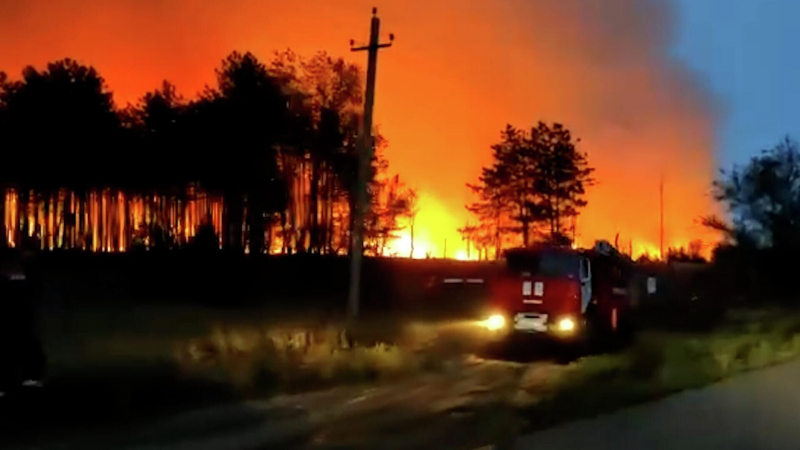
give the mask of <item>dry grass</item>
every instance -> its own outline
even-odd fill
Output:
[[[515,406],[521,410],[530,427],[541,428],[566,420],[594,415],[628,405],[664,396],[677,391],[700,387],[743,372],[779,363],[800,356],[800,313],[784,311],[733,311],[719,329],[704,333],[664,332],[642,332],[631,346],[618,353],[586,356],[566,365],[549,367],[547,375],[527,373],[520,382],[520,391],[515,400]]]
[[[423,420],[442,420],[445,425],[460,422],[452,417],[484,417],[484,408],[499,408],[510,424],[522,419],[521,429],[539,428],[657,398],[679,390],[698,387],[738,373],[800,356],[800,313],[789,311],[733,311],[718,328],[703,332],[641,330],[633,344],[613,353],[588,355],[568,363],[539,361],[529,364],[501,361],[484,361],[473,356],[482,339],[470,322],[432,323],[367,320],[345,337],[342,326],[268,320],[258,314],[219,314],[196,310],[139,309],[100,319],[102,313],[94,311],[91,317],[75,320],[49,340],[48,354],[52,360],[51,382],[64,386],[64,403],[97,401],[94,410],[105,416],[128,410],[130,416],[155,418],[153,408],[163,408],[163,414],[216,402],[230,402],[278,393],[310,391],[347,384],[377,384],[381,390],[396,390],[409,384],[433,389],[437,382],[469,386],[470,395],[456,395],[460,406],[454,414],[433,412]],[[492,383],[477,378],[477,374],[490,372]],[[454,400],[443,392],[441,400],[445,405]],[[85,392],[98,392],[97,398],[86,400]],[[492,399],[487,406],[472,397]],[[400,415],[406,404],[391,407]],[[501,392],[492,387],[500,381],[505,388]],[[398,401],[409,395],[404,390]]]
[[[224,380],[245,394],[259,394],[275,390],[290,391],[317,389],[340,384],[368,382],[412,375],[440,368],[448,359],[463,358],[463,353],[436,340],[438,336],[430,326],[416,324],[393,332],[391,337],[382,336],[369,330],[348,334],[341,327],[292,328],[245,326],[215,327],[208,335],[192,339],[176,348],[175,359],[180,369],[197,377]]]
[[[36,414],[37,421],[57,436],[80,432],[89,435],[104,428],[124,423],[149,422],[183,411],[265,397],[280,393],[304,392],[342,385],[381,382],[438,370],[451,358],[461,358],[461,352],[436,348],[432,343],[441,341],[437,327],[420,324],[412,326],[366,322],[348,337],[344,336],[341,326],[313,324],[287,320],[256,310],[229,310],[221,312],[191,307],[136,306],[125,308],[111,306],[88,310],[54,311],[42,320],[42,339],[48,359],[47,398]],[[84,406],[77,412],[73,407],[77,402]]]

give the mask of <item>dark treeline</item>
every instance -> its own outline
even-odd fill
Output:
[[[356,66],[321,52],[307,59],[285,50],[266,63],[249,53],[232,52],[215,71],[216,83],[188,101],[167,81],[132,105],[119,109],[98,71],[69,59],[49,63],[45,69],[24,68],[21,79],[13,81],[0,72],[0,183],[5,192],[4,213],[5,241],[13,245],[31,242],[44,248],[77,248],[112,251],[134,248],[175,248],[192,244],[249,252],[342,254],[348,251],[356,170],[356,143],[362,98],[362,71]],[[387,141],[377,133],[369,188],[374,208],[367,220],[366,251],[379,255],[414,210],[415,193],[395,177],[387,176],[388,165],[382,154]]]
[[[800,149],[796,141],[786,137],[772,148],[763,151],[744,165],[721,171],[720,176],[714,183],[712,192],[718,202],[725,207],[727,214],[723,217],[712,215],[703,218],[703,224],[720,232],[724,239],[714,252],[713,258],[716,266],[725,277],[717,283],[720,289],[730,289],[732,297],[749,299],[755,301],[773,298],[796,301],[796,261],[800,251]]]

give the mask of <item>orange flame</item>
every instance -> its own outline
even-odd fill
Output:
[[[384,31],[397,33],[396,45],[381,54],[375,120],[391,143],[386,153],[393,170],[420,191],[424,199],[415,228],[414,257],[444,256],[461,257],[467,249],[456,230],[470,218],[462,206],[473,199],[463,184],[477,180],[481,166],[489,162],[489,148],[504,125],[531,126],[538,120],[563,122],[582,140],[581,149],[588,152],[600,183],[588,192],[589,205],[579,219],[578,234],[583,244],[620,235],[621,247],[632,246],[635,255],[659,253],[658,177],[663,174],[667,182],[665,245],[685,245],[693,238],[713,241],[694,221],[713,207],[706,193],[714,169],[713,146],[715,119],[714,98],[670,52],[673,25],[669,2],[650,0],[607,0],[599,7],[596,0],[506,0],[495,2],[385,0],[379,5]],[[160,2],[81,0],[62,4],[41,0],[19,0],[19,7],[0,8],[0,67],[13,75],[27,64],[41,65],[66,54],[98,68],[120,104],[132,102],[167,78],[188,98],[214,82],[213,70],[231,50],[250,50],[266,61],[275,50],[289,47],[306,56],[321,49],[363,63],[363,54],[348,53],[349,38],[363,39],[367,31],[371,3],[316,0],[237,2],[235,7],[215,0],[164,3]],[[110,245],[98,241],[99,208],[107,208],[108,196],[95,195],[82,223],[92,223],[93,247]],[[399,255],[410,254],[410,237],[397,239],[389,251]],[[178,220],[188,235],[199,218],[189,212]],[[29,219],[38,214],[29,208]]]

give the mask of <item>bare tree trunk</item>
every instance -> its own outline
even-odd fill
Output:
[[[282,248],[281,253],[285,255],[290,253],[289,238],[290,240],[287,212],[283,210],[280,215],[281,224]],[[291,204],[286,207],[291,209]]]
[[[355,200],[352,194],[348,200],[349,209],[348,214],[348,218],[347,239],[348,245],[346,245],[347,250],[347,254],[350,255],[352,246],[348,244],[352,238],[353,231],[355,222],[355,206],[354,202]]]
[[[259,205],[263,203],[257,198],[251,195],[248,199],[247,210],[248,208],[249,232],[250,254],[259,254],[263,252],[265,240],[265,228],[264,211]]]
[[[528,218],[524,217],[523,216],[522,221],[523,247],[528,247],[529,245],[529,222]]]
[[[272,213],[268,215],[266,223],[266,240],[264,245],[265,251],[268,255],[271,254],[272,248],[273,235],[274,221],[274,215]]]
[[[296,250],[305,253],[306,251],[306,244],[308,236],[308,216],[307,209],[308,199],[306,195],[306,183],[307,177],[305,160],[304,159],[301,163],[300,192],[299,199],[299,217],[301,221],[300,228],[300,236],[299,240],[296,244]]]
[[[553,213],[555,221],[555,231],[559,236],[561,232],[560,223],[560,205],[559,198],[556,194],[555,199],[555,206],[553,209]],[[552,235],[555,236],[555,234]]]
[[[10,218],[10,216],[6,210],[6,206],[8,195],[8,191],[4,186],[1,190],[3,194],[2,202],[0,202],[0,216],[4,218],[1,225],[0,223],[0,230],[2,230],[3,241],[4,239],[3,245],[8,245],[8,230],[6,224],[6,220],[7,214]]]
[[[292,159],[286,153],[282,153],[281,157],[283,174],[287,189],[287,203],[285,209],[280,213],[282,244],[281,254],[287,254],[291,253],[290,240],[290,224],[289,220],[292,215],[296,200],[295,185],[295,178],[293,170],[294,167]]]
[[[335,210],[335,200],[333,191],[333,187],[331,187],[331,191],[329,203],[328,207],[329,209],[329,220],[328,243],[328,252],[330,253],[334,252],[334,238],[336,230],[336,223],[334,218]]]
[[[328,210],[327,205],[328,181],[328,177],[325,165],[323,164],[320,170],[320,188],[319,193],[318,216],[319,217],[317,229],[318,239],[318,253],[322,254],[326,253],[327,237],[327,232]]]
[[[238,251],[243,251],[242,226],[244,218],[242,199],[237,195],[230,195],[226,198],[225,202],[228,207],[226,213],[226,222],[228,230],[228,245],[231,250]]]
[[[501,220],[499,214],[495,218],[496,222],[495,231],[495,259],[500,259],[501,247],[502,246],[501,239],[501,232],[500,234],[501,226]]]
[[[312,253],[320,253],[319,218],[319,213],[318,209],[319,203],[319,195],[320,171],[319,164],[316,160],[312,160],[310,166],[310,186],[309,201],[308,218],[307,218],[310,237],[309,238],[309,251]]]
[[[336,201],[334,197],[334,187],[335,179],[332,174],[329,174],[327,200],[327,207],[328,211],[327,216],[327,239],[326,243],[327,247],[327,254],[334,253],[333,242],[335,232],[334,213],[334,208]]]
[[[327,168],[324,164],[321,174],[320,201],[319,208],[320,222],[318,226],[319,238],[319,254],[328,254],[328,236],[329,226],[328,228],[329,216],[328,214],[329,210],[328,206],[329,196],[328,194],[329,190],[329,176]]]
[[[321,240],[320,245],[322,250],[321,253],[330,254],[331,250],[332,218],[332,210],[331,206],[332,200],[331,190],[332,180],[331,170],[329,166],[325,165],[322,174],[323,178],[322,187],[322,197],[321,212],[322,216],[320,228]]]

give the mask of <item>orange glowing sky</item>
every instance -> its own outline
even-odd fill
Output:
[[[396,45],[380,55],[375,120],[389,141],[390,169],[422,192],[417,225],[417,249],[440,255],[446,238],[449,257],[465,248],[455,230],[469,219],[463,205],[472,199],[464,183],[473,181],[489,157],[489,148],[507,122],[526,127],[540,120],[564,122],[580,139],[600,182],[590,190],[589,206],[579,220],[578,231],[583,244],[620,233],[621,243],[632,239],[635,252],[657,249],[659,232],[658,193],[659,176],[665,179],[666,245],[682,244],[694,237],[710,238],[695,221],[712,207],[707,192],[715,163],[713,158],[714,102],[710,95],[685,67],[668,55],[673,25],[668,3],[658,0],[504,0],[500,1],[338,0],[75,0],[67,2],[40,0],[5,0],[0,3],[0,68],[15,78],[26,64],[40,66],[51,60],[70,56],[99,69],[122,107],[168,78],[185,97],[192,97],[213,79],[213,70],[231,50],[251,51],[267,61],[274,51],[289,47],[308,56],[321,49],[363,64],[364,53],[349,54],[349,39],[366,40],[370,7],[378,6],[385,34],[396,33]]]

